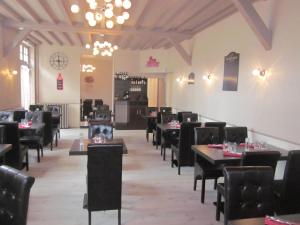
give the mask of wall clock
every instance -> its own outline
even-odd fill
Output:
[[[68,58],[64,53],[60,52],[57,52],[53,53],[50,57],[49,62],[52,68],[56,69],[57,70],[62,70],[66,68],[68,64]]]

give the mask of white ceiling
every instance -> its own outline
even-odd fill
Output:
[[[86,43],[97,40],[107,40],[123,49],[141,50],[144,49],[170,48],[174,40],[178,42],[189,39],[195,34],[202,31],[208,27],[238,11],[231,0],[131,0],[132,6],[129,11],[130,17],[128,21],[123,25],[117,25],[111,30],[106,29],[102,24],[92,28],[88,26],[84,18],[84,13],[72,14],[70,10],[70,6],[74,0],[0,0],[0,15],[4,25],[16,29],[23,29],[18,32],[23,32],[24,39],[28,40],[37,45],[42,43],[77,46],[84,46]],[[78,0],[82,9],[87,7],[86,0]],[[253,2],[257,0],[250,0]]]

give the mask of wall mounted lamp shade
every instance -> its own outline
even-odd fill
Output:
[[[177,77],[176,80],[178,83],[183,84],[187,79],[183,76],[179,76],[181,77]]]
[[[18,73],[18,71],[16,70],[12,70],[11,73],[13,75],[17,75]]]
[[[212,80],[213,75],[211,74],[206,74],[208,75],[203,75],[202,79],[208,81]]]
[[[106,20],[105,21],[106,28],[111,29],[114,27],[115,23],[118,24],[124,24],[126,20],[128,20],[130,16],[128,12],[123,10],[127,10],[131,8],[131,1],[129,0],[86,0],[87,3],[89,7],[88,8],[86,12],[84,12],[85,16],[85,18],[88,22],[89,26],[93,27],[97,25],[97,23],[101,23],[102,20]],[[73,0],[73,3],[70,8],[71,12],[75,14],[79,12],[81,10],[77,1],[78,0]]]

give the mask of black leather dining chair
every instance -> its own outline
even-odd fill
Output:
[[[13,112],[7,111],[0,111],[0,121],[5,122],[13,122],[14,120]]]
[[[5,136],[5,126],[4,125],[0,125],[0,144],[4,144]]]
[[[173,168],[174,160],[174,156],[176,157],[178,169],[178,175],[182,174],[181,173],[181,167],[184,166],[193,166],[194,164],[194,155],[191,149],[191,145],[193,145],[195,141],[194,128],[197,127],[201,127],[201,123],[194,122],[182,122],[181,125],[179,133],[179,139],[178,143],[172,144],[171,147],[172,152],[171,159],[171,165]]]
[[[183,116],[184,114],[189,116],[193,113],[190,111],[180,111],[182,112],[178,112],[177,115],[178,120],[180,123],[184,121],[183,118]]]
[[[247,131],[247,127],[226,127],[224,128],[225,136],[225,141],[228,142],[236,142],[237,144],[244,143],[246,138],[248,137]]]
[[[121,217],[122,195],[122,161],[123,145],[107,145],[89,144],[88,147],[87,176],[87,192],[84,196],[84,208],[88,210],[89,225],[91,225],[91,212],[95,211],[112,210],[118,210],[118,224],[121,225]]]
[[[224,205],[224,225],[227,225],[229,220],[241,219],[257,217],[263,217],[266,215],[273,215],[274,211],[273,194],[273,182],[274,172],[271,167],[256,166],[242,167],[235,166],[233,167],[224,167],[223,171],[224,175],[224,188],[225,186],[224,197],[225,200]],[[218,195],[217,208],[219,211],[221,207],[220,200],[220,195]]]
[[[180,131],[174,130],[170,131],[160,131],[162,132],[161,137],[161,155],[163,156],[163,160],[165,160],[165,154],[166,148],[171,148],[171,144],[173,143],[177,143],[178,140],[177,139],[179,132]],[[168,123],[172,121],[177,120],[177,116],[176,114],[164,113],[166,114],[161,114],[161,123],[164,124]]]
[[[146,133],[146,139],[148,143],[149,139],[149,134],[154,132],[152,131],[154,130],[156,125],[155,121],[156,120],[152,118],[148,118],[147,122]],[[156,113],[157,115],[158,109],[157,107],[147,107],[146,112],[146,116],[151,115],[151,113]]]
[[[280,215],[285,214],[300,213],[300,203],[299,205],[300,199],[300,150],[292,150],[294,151],[289,151],[286,165],[283,178],[282,180],[276,180],[274,184],[275,193],[276,199],[276,213]]]
[[[43,111],[44,109],[44,105],[38,104],[34,104],[36,105],[31,105],[29,106],[29,110],[33,112],[36,111]]]
[[[224,134],[225,130],[224,130],[226,126],[226,122],[207,122],[203,125],[206,127],[217,127],[219,131],[218,135],[219,137],[218,145],[219,144],[223,144],[224,140]]]
[[[26,110],[15,110],[13,113],[13,120],[19,122],[21,122],[22,119],[25,119]]]
[[[27,216],[29,201],[31,187],[32,187],[36,178],[28,176],[13,168],[6,166],[0,166],[0,191],[1,189],[0,196],[0,221],[1,225],[27,225]]]
[[[102,134],[107,139],[113,139],[113,127],[112,123],[108,122],[106,122],[94,120],[89,123],[88,132],[88,138],[90,139],[94,137],[96,135]]]
[[[172,113],[172,107],[160,107],[160,111],[162,114],[167,113]]]
[[[183,121],[181,122],[197,122],[198,120],[198,114],[196,113],[193,113],[189,114],[183,114]]]
[[[197,180],[202,180],[201,197],[201,203],[204,203],[205,199],[205,188],[206,180],[209,179],[214,179],[214,188],[216,188],[217,180],[218,178],[223,176],[222,171],[219,167],[214,165],[207,160],[197,155],[196,155],[194,159],[194,184],[193,188],[195,192],[197,185]],[[195,145],[203,145],[212,144],[217,142],[219,138],[218,135],[218,128],[214,127],[205,127],[207,128],[196,127],[194,133],[195,131]]]

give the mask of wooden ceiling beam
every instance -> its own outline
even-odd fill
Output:
[[[43,42],[37,38],[33,36],[30,34],[26,37],[31,40],[33,41],[31,42],[38,43],[36,44],[41,45]]]
[[[50,31],[48,32],[51,37],[60,45],[62,45],[60,46],[64,45],[63,41],[61,41],[57,35],[52,31]]]
[[[43,0],[38,0],[40,4],[46,12],[52,21],[52,22],[56,24],[59,23],[59,19],[56,15],[53,10],[50,6],[47,1]]]
[[[36,12],[36,11],[32,9],[30,5],[24,0],[16,0],[21,7],[32,17],[35,22],[40,23],[42,20]]]
[[[71,46],[74,46],[74,43],[70,36],[65,32],[62,32],[63,35],[68,42]]]
[[[13,40],[8,45],[4,47],[4,57],[8,56],[26,37],[31,31],[30,29],[25,29],[23,30],[18,32],[15,36]]]
[[[115,35],[120,36],[120,35],[129,34],[145,36],[149,37],[150,36],[159,36],[167,38],[171,37],[178,39],[188,39],[192,37],[192,34],[189,32],[164,31],[160,29],[152,30],[143,28],[137,29],[133,27],[125,27],[121,30],[113,29],[112,30],[106,29],[89,27],[85,27],[81,25],[70,25],[63,23],[54,24],[48,22],[34,23],[29,21],[19,22],[9,21],[5,21],[4,24],[5,26],[18,28],[19,27],[30,28],[34,30],[45,31],[55,31],[75,33],[88,33],[97,34],[102,33],[100,34],[115,36]]]
[[[19,22],[21,22],[25,20],[19,13],[12,8],[5,2],[2,0],[0,0],[0,11],[4,11],[8,13],[13,19]]]
[[[53,42],[50,40],[43,34],[39,31],[34,31],[36,32],[34,33],[42,39],[46,41],[49,45],[53,45]]]
[[[186,52],[186,50],[182,47],[178,41],[172,38],[169,39],[170,41],[173,45],[177,51],[187,64],[190,66],[192,65],[192,56]]]
[[[80,43],[83,48],[84,46],[84,41],[81,35],[82,34],[77,33],[77,36]]]
[[[249,0],[231,0],[244,18],[259,40],[265,49],[266,50],[271,50],[272,48],[272,32],[268,28]]]
[[[73,24],[72,21],[69,8],[68,3],[68,1],[64,0],[55,0],[57,4],[62,10],[63,15],[67,22],[67,24],[71,25]]]
[[[147,14],[149,10],[148,10],[150,6],[153,2],[150,2],[153,0],[145,0],[147,1],[145,5],[144,6],[143,10],[141,10],[141,12],[136,21],[135,26],[136,27],[140,27],[146,14]]]

